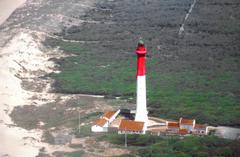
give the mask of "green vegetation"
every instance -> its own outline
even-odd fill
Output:
[[[141,156],[148,157],[194,157],[192,156],[201,157],[207,157],[211,156],[222,157],[236,157],[238,156],[240,143],[239,141],[230,141],[222,139],[219,139],[215,137],[206,137],[202,138],[196,137],[188,137],[182,140],[165,140],[154,144],[146,148],[139,151],[139,154],[141,154]]]
[[[92,135],[91,129],[91,125],[85,125],[80,127],[80,131],[79,133],[79,128],[76,128],[74,132],[74,134],[75,134],[77,138],[84,137],[86,137]]]
[[[86,22],[79,26],[75,26],[65,29],[59,34],[65,41],[53,39],[46,40],[46,45],[55,46],[59,46],[66,54],[74,54],[74,56],[61,59],[56,61],[60,66],[62,72],[58,74],[52,74],[52,77],[56,79],[56,91],[62,93],[82,93],[103,94],[110,98],[114,96],[120,96],[134,101],[135,93],[136,54],[134,52],[137,40],[140,34],[144,39],[148,50],[147,59],[147,84],[148,106],[150,115],[160,117],[172,119],[177,119],[182,116],[189,118],[196,118],[199,123],[208,123],[212,125],[225,125],[240,126],[240,101],[239,92],[240,86],[239,27],[239,23],[237,6],[240,4],[233,0],[223,0],[220,2],[216,0],[210,3],[206,1],[197,4],[185,24],[185,31],[183,36],[178,36],[177,33],[184,17],[192,1],[187,0],[183,0],[179,3],[175,1],[165,1],[133,2],[125,0],[121,1],[105,1],[97,6],[111,11],[107,12],[101,9],[91,10],[82,18],[87,21],[98,21],[99,23]],[[137,11],[131,8],[137,8],[144,11]],[[75,40],[81,42],[73,42],[68,40]]]
[[[54,127],[60,127],[62,126],[73,129],[79,126],[79,113],[76,107],[80,107],[81,105],[81,109],[86,109],[86,110],[90,109],[95,106],[94,105],[94,101],[99,101],[100,104],[102,102],[107,103],[103,100],[96,99],[88,98],[85,97],[80,100],[76,99],[72,99],[63,104],[59,102],[46,104],[39,106],[30,105],[20,106],[14,108],[11,114],[12,120],[20,127],[27,129],[33,129],[41,127],[43,129],[48,129]],[[103,113],[99,112],[95,112],[85,113],[81,112],[80,117],[81,123],[88,123],[93,121]],[[42,122],[46,125],[42,126],[39,126],[39,122]],[[72,110],[67,110],[70,108],[76,108],[76,110],[70,111]],[[83,131],[87,129],[83,126]]]
[[[84,151],[80,150],[81,151],[76,151],[63,154],[68,157],[80,157],[84,155]]]
[[[132,135],[127,135],[128,143],[128,145],[139,146],[146,146],[157,142],[163,139],[162,138],[162,137],[157,136],[153,136],[149,134],[143,135],[138,135],[134,134]],[[124,145],[125,141],[125,135],[119,135],[115,133],[109,133],[102,136],[98,137],[98,140],[102,141],[103,140],[109,141],[110,142],[114,144],[120,145]]]
[[[82,144],[69,144],[69,147],[77,149],[78,148],[83,148]]]
[[[147,89],[149,109],[151,116],[161,117],[173,119],[177,119],[182,116],[197,119],[199,123],[209,123],[213,125],[240,125],[239,115],[240,113],[239,98],[233,93],[238,91],[238,87],[240,87],[240,83],[234,72],[217,70],[198,70],[191,68],[179,71],[178,62],[175,66],[170,62],[171,70],[161,59],[157,54],[153,53],[147,59]],[[61,65],[61,73],[52,75],[56,80],[55,88],[57,92],[70,93],[82,93],[103,94],[109,96],[119,96],[126,98],[135,97],[135,79],[136,55],[133,53],[129,54],[97,53],[87,44],[73,43],[56,40],[50,39],[46,42],[52,46],[58,45],[64,52],[76,55],[56,61]],[[238,60],[233,62],[230,57],[223,62],[231,62],[232,65],[238,64]]]
[[[128,146],[141,146],[137,151],[133,151],[132,154],[138,155],[142,157],[207,157],[211,156],[220,157],[238,157],[239,153],[239,149],[240,143],[239,141],[234,141],[222,139],[213,136],[199,137],[186,137],[183,139],[179,139],[178,137],[174,137],[162,138],[157,136],[143,135],[128,135]],[[111,135],[106,135],[98,139],[107,140],[115,144],[124,145],[124,135],[117,135],[109,134]]]
[[[46,143],[52,144],[56,144],[54,142],[54,138],[50,131],[44,131],[43,135],[42,136],[42,141]]]
[[[62,49],[66,52],[74,54],[78,56],[69,57],[66,59],[59,61],[62,66],[62,73],[58,74],[53,74],[57,81],[55,85],[57,91],[65,93],[88,93],[99,94],[120,96],[125,95],[133,95],[135,88],[135,81],[134,77],[135,71],[135,56],[130,57],[133,59],[127,59],[127,60],[114,57],[115,56],[111,56],[95,53],[97,54],[92,53],[84,48],[81,47],[81,44],[77,43],[58,42],[54,44],[60,45]],[[130,86],[125,86],[125,82],[129,82],[128,85]]]

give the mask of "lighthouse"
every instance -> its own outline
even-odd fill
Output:
[[[146,125],[148,121],[148,115],[146,104],[146,76],[145,59],[147,51],[147,50],[142,39],[140,39],[136,50],[137,58],[137,72],[136,76],[137,82],[137,91],[136,106],[136,110],[135,121],[140,121],[145,123]]]

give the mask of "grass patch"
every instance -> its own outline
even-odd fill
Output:
[[[84,155],[84,151],[80,150],[81,151],[76,151],[63,154],[68,157],[80,157]]]
[[[154,157],[161,156],[166,157],[170,156],[175,157],[180,157],[184,156],[189,157],[194,156],[201,157],[216,156],[233,157],[237,157],[238,155],[236,154],[240,151],[236,147],[240,145],[240,141],[233,141],[222,139],[220,139],[216,137],[203,137],[205,138],[197,137],[187,137],[182,140],[178,140],[174,142],[166,140],[161,141],[139,151],[140,156],[144,156],[145,157],[149,156]]]
[[[83,148],[82,144],[70,144],[69,147],[77,149],[78,148]]]
[[[193,69],[177,71],[166,71],[161,69],[169,69],[165,64],[160,62],[158,57],[150,57],[147,61],[147,86],[148,106],[151,116],[164,117],[166,118],[177,119],[182,116],[184,117],[195,118],[201,123],[208,123],[212,125],[240,125],[240,120],[237,115],[239,115],[240,108],[238,104],[240,103],[239,98],[234,94],[240,86],[240,83],[234,73],[230,71],[223,72],[218,70],[201,70],[197,71]],[[120,96],[126,98],[134,98],[132,101],[135,101],[135,94],[136,89],[135,76],[136,58],[135,54],[126,54],[122,55],[110,54],[109,53],[105,54],[94,53],[88,45],[54,40],[56,45],[60,45],[61,49],[67,52],[73,53],[77,56],[67,58],[59,61],[62,72],[58,74],[51,74],[56,80],[55,88],[57,92],[68,93],[82,93],[101,94],[109,96]],[[232,61],[225,59],[226,62]]]
[[[153,136],[148,134],[144,135],[135,135],[137,134],[129,135],[131,134],[127,135],[128,144],[132,146],[146,146],[155,143],[163,138],[160,137],[158,136]],[[113,133],[109,133],[102,136],[98,137],[98,140],[101,141],[108,141],[114,144],[120,145],[124,145],[125,141],[125,135],[120,135]]]
[[[177,35],[177,31],[182,22],[182,18],[186,13],[191,3],[189,0],[184,0],[181,4],[174,1],[151,1],[145,4],[140,5],[136,2],[118,1],[106,2],[98,6],[110,9],[112,17],[98,9],[91,11],[82,18],[88,21],[99,21],[99,24],[85,23],[80,26],[74,26],[62,32],[61,37],[68,40],[75,40],[86,41],[86,43],[79,42],[70,42],[52,39],[48,39],[45,43],[52,46],[58,46],[66,53],[74,54],[75,56],[62,59],[57,61],[61,67],[61,73],[52,75],[56,81],[55,87],[57,92],[70,93],[87,93],[108,95],[108,97],[119,96],[126,98],[135,98],[136,84],[135,76],[136,70],[136,55],[134,51],[136,44],[136,38],[140,35],[145,39],[148,50],[147,59],[147,85],[148,107],[151,115],[173,119],[177,119],[181,116],[192,118],[196,118],[202,123],[240,126],[239,114],[240,94],[240,76],[239,67],[240,63],[239,46],[239,22],[229,10],[233,9],[237,16],[236,3],[229,6],[226,0],[220,3],[214,2],[210,5],[207,3],[199,3],[196,7],[187,21],[185,35],[180,38]],[[138,8],[144,10],[144,12],[136,12],[133,8]],[[230,7],[232,9],[221,9]],[[114,22],[110,25],[108,22]]]
[[[138,155],[142,157],[157,157],[161,156],[166,157],[190,157],[194,156],[199,157],[218,156],[231,157],[238,157],[240,143],[239,141],[235,141],[223,139],[214,136],[198,137],[185,137],[184,139],[180,139],[177,137],[173,137],[163,138],[158,136],[144,135],[128,135],[128,146],[140,146],[137,151],[132,152],[132,155]],[[124,135],[108,134],[99,138],[99,140],[106,140],[112,143],[120,145],[124,145]]]
[[[79,113],[77,109],[75,110],[67,110],[70,108],[81,107],[81,109],[86,108],[86,110],[91,108],[94,107],[94,101],[99,101],[99,103],[103,102],[104,100],[95,99],[83,97],[80,100],[76,99],[72,99],[63,104],[58,102],[53,103],[45,104],[41,106],[28,105],[15,107],[10,115],[15,124],[26,129],[33,129],[41,127],[43,129],[48,129],[54,127],[65,127],[74,129],[75,128],[79,125]],[[80,122],[83,123],[88,123],[93,121],[102,114],[101,112],[97,112],[87,113],[81,112],[80,115]],[[39,123],[42,122],[46,125],[40,127]],[[82,129],[85,130],[85,128]]]
[[[74,132],[74,135],[78,138],[90,136],[92,135],[91,129],[91,125],[85,125],[80,127],[80,131],[79,132],[79,128],[76,128]]]

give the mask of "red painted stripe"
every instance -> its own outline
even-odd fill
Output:
[[[143,55],[138,55],[137,68],[137,76],[144,76],[145,74],[145,55],[141,54]]]
[[[137,48],[136,53],[139,54],[146,54],[147,52],[146,47],[145,49],[144,45],[139,45]]]
[[[136,50],[137,56],[138,54],[137,69],[137,75],[135,76],[144,76],[145,74],[145,56],[147,52],[146,48],[145,48],[144,44],[139,44]]]

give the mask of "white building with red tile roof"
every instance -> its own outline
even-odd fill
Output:
[[[166,123],[167,125],[167,129],[165,130],[169,133],[176,134],[179,132],[180,126],[179,128],[179,123],[177,122],[168,122]]]
[[[109,126],[117,116],[120,112],[120,110],[116,111],[106,111],[100,118],[96,120],[94,124],[91,128],[92,132],[108,132],[108,128]]]
[[[144,122],[135,121],[131,120],[127,120],[123,119],[122,121],[121,119],[121,122],[119,126],[118,133],[121,134],[127,133],[130,134],[145,134],[146,129],[144,129]]]
[[[208,129],[207,125],[201,124],[195,124],[193,132],[193,134],[198,135],[207,135],[208,133]]]
[[[189,133],[190,132],[186,129],[180,129],[178,132],[179,135],[184,136],[188,135]]]
[[[120,110],[116,111],[108,111],[103,114],[102,118],[106,119],[110,124],[114,119],[116,119],[117,116],[120,112]]]
[[[179,124],[180,129],[187,129],[189,133],[193,131],[196,123],[195,119],[191,119],[181,118],[180,117]]]
[[[98,118],[100,119],[97,119],[91,129],[93,132],[107,132],[108,131],[107,126],[108,128],[108,121],[107,120],[103,118]]]

